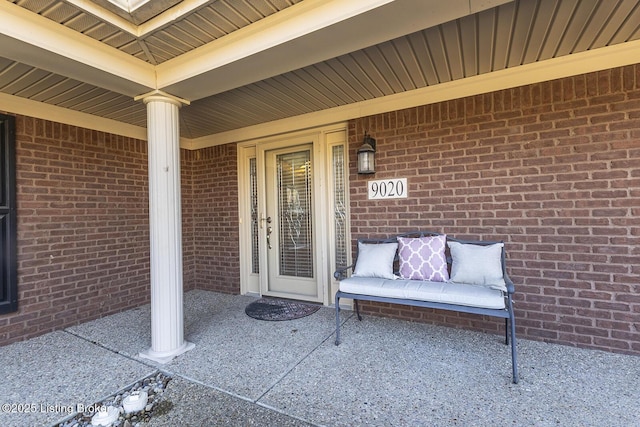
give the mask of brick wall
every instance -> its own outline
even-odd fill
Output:
[[[355,156],[350,156],[352,236],[379,236],[417,229],[442,231],[460,237],[506,240],[509,271],[516,284],[516,313],[520,337],[640,354],[640,296],[638,248],[640,229],[640,66],[632,66],[358,119],[349,124],[350,151],[354,154],[366,129],[378,140],[376,178],[407,177],[411,186],[408,200],[366,201],[366,181],[372,177],[355,174]],[[149,294],[148,176],[145,142],[25,117],[17,116],[19,313],[0,316],[0,345],[148,303]],[[239,293],[237,154],[234,144],[182,152],[183,242],[185,290],[196,288],[231,293]],[[439,322],[494,332],[502,330],[502,322],[475,316],[370,304],[367,310],[420,321]]]
[[[192,176],[193,190],[193,244],[196,249],[195,254],[196,271],[195,286],[200,289],[236,294],[240,292],[239,240],[238,221],[237,147],[231,144],[193,151],[188,154]]]
[[[351,122],[349,132],[350,150],[355,153],[366,129],[377,141],[375,178],[408,177],[410,191],[407,200],[369,201],[366,197],[366,182],[372,176],[357,176],[354,155],[350,164],[352,236],[379,236],[417,229],[445,232],[454,236],[506,241],[508,269],[516,286],[517,334],[528,338],[640,354],[640,64],[368,117]],[[503,330],[502,321],[430,310],[410,310],[398,306],[367,305],[369,311],[421,321],[434,321],[491,331]]]
[[[182,218],[183,263],[183,289],[185,292],[196,288],[196,284],[197,276],[196,249],[194,241],[194,219],[193,214],[196,201],[193,197],[194,186],[193,185],[193,173],[191,165],[192,158],[191,151],[187,150],[181,150],[181,196]]]
[[[149,240],[146,142],[17,115],[16,127],[18,233],[17,237],[19,308],[17,313],[0,316],[0,344],[5,344],[137,306],[149,301]]]
[[[150,297],[149,272],[148,160],[146,142],[23,116],[16,116],[18,235],[18,272],[19,312],[0,316],[0,346],[148,303]],[[234,146],[194,151],[181,150],[184,291],[198,287],[230,293],[239,292],[236,150]]]

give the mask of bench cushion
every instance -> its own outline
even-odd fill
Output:
[[[494,309],[505,309],[505,304],[503,292],[487,287],[461,283],[421,281],[415,280],[390,280],[381,278],[361,277],[352,277],[340,281],[339,286],[340,291],[349,293],[403,299],[415,300]]]

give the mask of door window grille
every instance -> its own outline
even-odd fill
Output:
[[[310,150],[278,155],[276,161],[278,185],[279,249],[279,275],[313,278],[313,245],[311,205],[312,195],[312,178]]]
[[[334,270],[340,267],[348,265],[347,215],[345,160],[345,150],[343,145],[337,145],[332,147],[333,183],[334,205],[333,225],[334,225],[335,251],[335,263]]]

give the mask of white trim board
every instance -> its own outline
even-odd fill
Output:
[[[640,50],[640,40],[525,65],[406,92],[279,120],[193,139],[181,138],[181,148],[195,150],[213,146],[240,142],[317,127],[372,115],[430,104],[546,81],[635,64],[639,62],[637,54]],[[0,93],[0,110],[106,132],[146,140],[146,129],[112,120],[95,116],[10,95]]]

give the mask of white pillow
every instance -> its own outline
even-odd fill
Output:
[[[503,275],[502,262],[501,262],[503,243],[499,243],[485,246],[472,244],[464,244],[452,241],[448,242],[452,259],[451,274],[450,280],[451,282],[485,286],[503,291],[507,291]]]
[[[358,242],[358,255],[353,276],[364,277],[373,277],[389,279],[394,279],[396,278],[393,272],[393,264],[398,245],[397,243],[391,243],[369,244]]]

